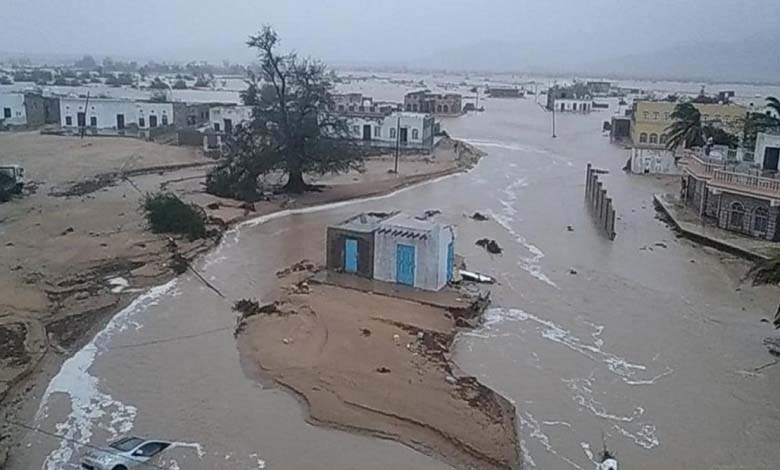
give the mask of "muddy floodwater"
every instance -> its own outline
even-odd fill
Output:
[[[740,285],[745,263],[678,238],[654,215],[651,193],[677,187],[652,177],[629,176],[621,172],[628,151],[612,145],[599,129],[612,110],[583,115],[557,115],[557,139],[550,137],[550,115],[531,100],[486,100],[486,112],[443,121],[450,134],[473,143],[489,153],[473,171],[412,187],[389,196],[264,217],[228,233],[220,247],[200,261],[198,269],[231,300],[271,286],[277,270],[303,258],[324,262],[325,226],[364,210],[442,211],[441,220],[457,225],[457,252],[466,258],[469,268],[498,278],[484,326],[459,336],[455,358],[462,368],[515,403],[527,469],[591,469],[603,434],[626,468],[653,470],[661,468],[771,469],[780,461],[780,367],[757,368],[772,361],[760,340],[774,332],[761,319],[775,313],[777,290]],[[388,469],[392,468],[443,469],[448,466],[396,443],[309,426],[300,403],[285,391],[250,381],[242,370],[232,333],[234,317],[229,304],[189,274],[146,293],[120,314],[92,342],[65,363],[43,397],[35,424],[78,441],[101,445],[114,436],[132,433],[181,442],[163,464],[172,469]],[[11,469],[76,468],[78,445],[31,433],[13,455]],[[617,208],[616,239],[611,242],[594,226],[583,201],[585,165],[589,161],[611,172],[602,178]],[[495,238],[505,251],[493,256],[473,243],[483,237]],[[479,211],[490,217],[480,223],[464,216]]]

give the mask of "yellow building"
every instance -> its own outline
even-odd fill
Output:
[[[674,122],[671,116],[677,103],[666,101],[643,101],[634,102],[631,126],[631,136],[634,147],[661,148],[666,145],[667,137],[667,128]],[[703,122],[719,122],[728,132],[737,133],[742,129],[742,123],[747,113],[747,108],[733,103],[722,104],[718,103],[707,104],[701,103],[692,103],[701,113]]]

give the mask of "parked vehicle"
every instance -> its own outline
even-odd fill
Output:
[[[171,442],[156,440],[150,440],[136,436],[124,438],[111,443],[106,450],[89,450],[83,457],[81,463],[81,470],[127,470],[138,468],[148,468],[147,464],[158,457],[164,450],[171,446]]]
[[[19,194],[23,190],[24,184],[24,169],[19,165],[0,165],[0,192],[10,194]]]

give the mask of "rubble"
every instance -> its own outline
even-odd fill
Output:
[[[486,249],[489,253],[494,254],[500,254],[504,250],[500,247],[496,241],[491,239],[484,238],[477,241],[476,245],[480,246]]]
[[[471,216],[470,218],[476,221],[485,221],[489,220],[489,217],[479,212],[474,212]]]

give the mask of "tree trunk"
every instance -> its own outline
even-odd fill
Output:
[[[285,192],[295,193],[299,194],[304,192],[308,187],[303,178],[303,173],[300,170],[296,171],[290,171],[288,176],[288,180],[284,188]]]

